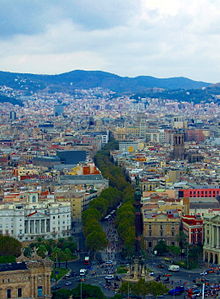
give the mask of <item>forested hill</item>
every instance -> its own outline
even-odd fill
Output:
[[[148,76],[128,77],[122,77],[111,73],[99,71],[90,71],[76,70],[70,72],[54,75],[41,75],[20,73],[0,72],[0,86],[3,85],[10,87],[17,90],[35,91],[44,89],[48,87],[53,90],[72,89],[86,89],[99,87],[117,92],[143,92],[150,88],[177,89],[195,89],[209,86],[211,83],[196,81],[183,77],[163,78],[165,79]]]

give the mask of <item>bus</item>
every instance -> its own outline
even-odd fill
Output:
[[[87,265],[89,265],[90,261],[90,260],[89,256],[85,256],[84,260],[84,264]]]

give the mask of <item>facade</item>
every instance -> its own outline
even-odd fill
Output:
[[[220,262],[220,215],[213,215],[215,216],[211,216],[204,218],[204,238],[203,253],[203,257],[204,261],[213,264],[219,264]]]
[[[55,202],[53,199],[49,201],[38,201],[38,193],[31,192],[28,198],[28,202],[20,203],[13,202],[0,204],[0,234],[5,235],[9,235],[17,239],[22,242],[27,241],[31,241],[39,237],[47,239],[55,239],[67,237],[70,235],[71,225],[71,207],[69,202],[61,202],[63,203]]]
[[[150,214],[146,215],[143,219],[143,224],[144,228],[143,233],[144,240],[146,247],[147,250],[152,251],[159,241],[163,241],[169,246],[178,246],[178,242],[176,236],[178,235],[180,226],[180,217],[163,213],[159,213],[161,214]]]
[[[179,197],[199,198],[203,197],[206,198],[214,197],[214,198],[220,195],[220,188],[197,188],[195,189],[180,189],[179,192]]]
[[[183,160],[185,155],[184,142],[184,133],[176,131],[173,135],[173,158],[176,160]]]
[[[0,265],[0,299],[6,299],[11,298],[36,299],[51,298],[51,285],[50,280],[52,268],[52,261],[47,259],[43,259],[36,255],[30,259],[23,256],[19,257],[17,263],[3,264]]]
[[[201,218],[201,217],[193,215],[184,215],[186,216],[182,216],[182,221],[183,231],[186,236],[187,236],[187,240],[188,244],[193,245],[202,245],[203,243],[203,221]]]

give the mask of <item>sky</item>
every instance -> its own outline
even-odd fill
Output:
[[[0,71],[24,72],[44,74],[56,74],[71,71],[76,69],[108,71],[123,76],[131,76],[148,75],[162,78],[167,77],[182,76],[208,82],[220,82],[220,0],[0,0]]]

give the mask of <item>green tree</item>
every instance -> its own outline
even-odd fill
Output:
[[[69,299],[69,296],[70,298],[72,292],[70,291],[72,290],[62,289],[60,290],[59,290],[55,292],[53,292],[52,299]]]
[[[168,292],[168,288],[163,284],[161,282],[151,281],[150,282],[146,282],[146,283],[148,290],[148,294],[151,294],[157,297],[157,296],[165,294]]]
[[[16,260],[15,256],[0,256],[0,264],[8,263],[12,263],[16,262]]]
[[[76,298],[81,298],[81,291],[82,293],[82,298],[91,298],[104,299],[106,298],[101,290],[98,286],[95,286],[87,284],[81,284],[83,285],[78,285],[77,287],[73,289],[71,293],[73,297],[73,298],[78,299]]]
[[[18,257],[21,253],[21,248],[22,246],[20,242],[14,238],[9,236],[0,236],[0,255],[5,256],[14,256]]]
[[[157,251],[157,254],[160,255],[164,254],[168,252],[168,247],[164,241],[160,240],[156,246],[154,247],[154,251]]]
[[[39,247],[37,249],[37,254],[42,257],[44,258],[45,257],[47,253],[47,249],[45,245],[43,244],[39,245]]]
[[[94,252],[102,249],[106,247],[108,242],[107,241],[105,233],[102,231],[95,231],[91,233],[87,236],[86,242],[86,246],[87,244],[88,249]]]

